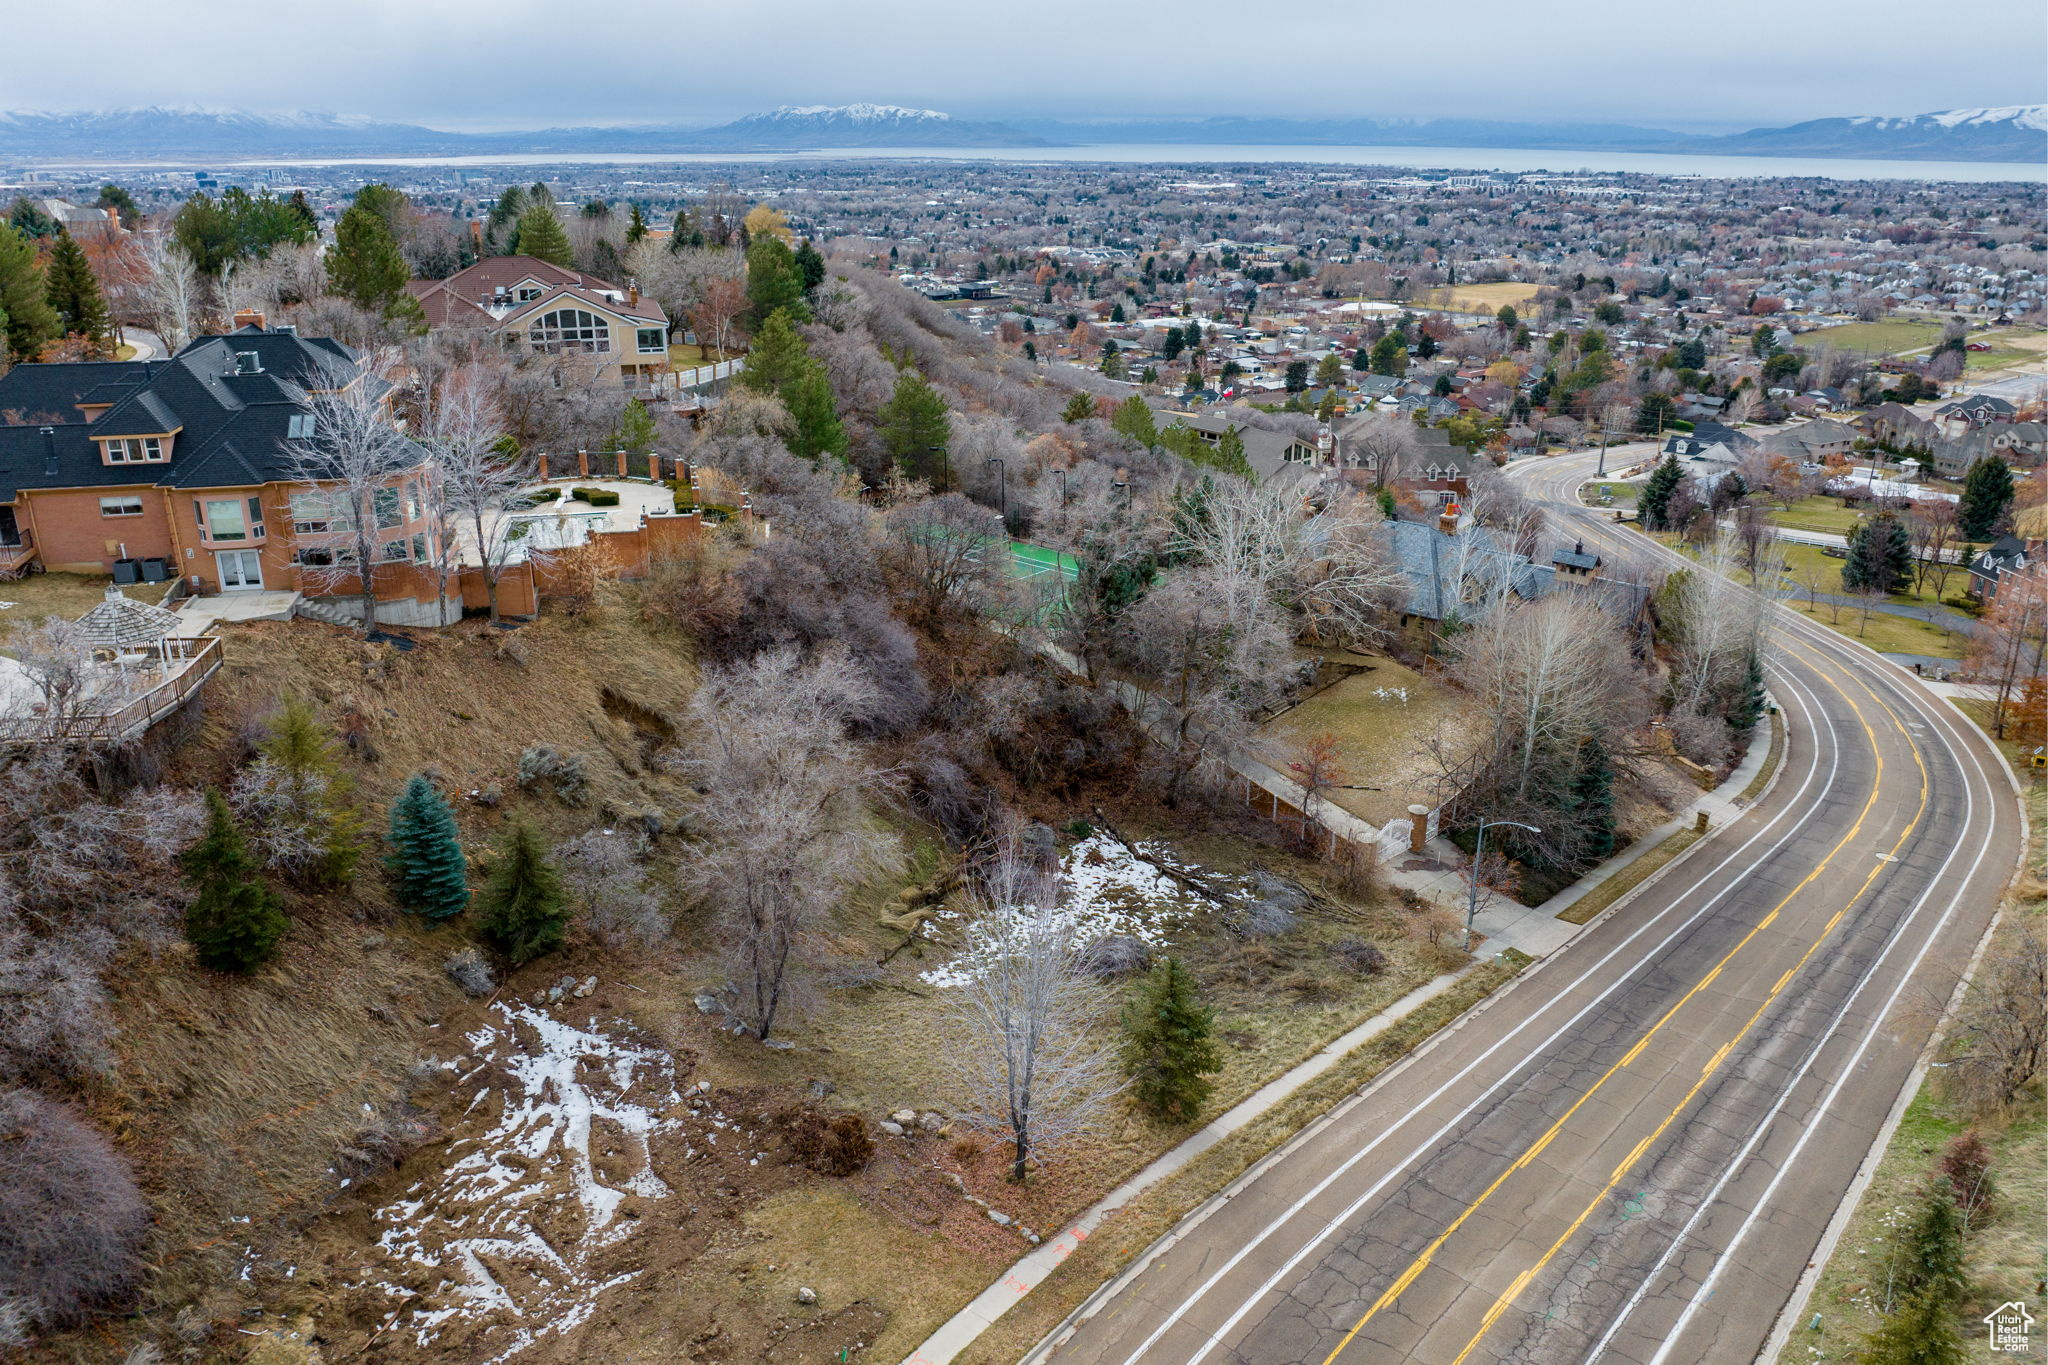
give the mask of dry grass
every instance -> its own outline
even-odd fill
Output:
[[[0,584],[0,612],[0,633],[17,624],[33,624],[51,615],[74,619],[100,603],[112,581],[110,577],[60,573],[43,573]],[[133,584],[123,588],[124,596],[154,605],[162,599],[172,585],[168,583]]]
[[[1418,306],[1474,313],[1496,314],[1503,305],[1521,308],[1538,293],[1539,286],[1531,283],[1496,282],[1458,285],[1454,287],[1431,289],[1416,299]]]
[[[1373,656],[1369,670],[1344,678],[1262,726],[1258,740],[1268,762],[1285,773],[1295,746],[1325,730],[1337,736],[1345,782],[1356,787],[1329,792],[1333,804],[1376,826],[1406,814],[1409,803],[1427,800],[1437,773],[1426,743],[1444,721],[1456,719],[1466,707],[1457,691],[1392,659]]]
[[[1601,883],[1555,917],[1560,920],[1574,924],[1585,924],[1666,866],[1701,837],[1697,828],[1688,827],[1677,831],[1648,852]]]

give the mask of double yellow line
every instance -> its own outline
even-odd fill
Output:
[[[1786,905],[1823,873],[1836,855],[1860,833],[1883,788],[1884,763],[1874,730],[1860,707],[1835,681],[1822,659],[1803,649],[1819,677],[1848,704],[1868,739],[1876,766],[1870,794],[1852,827],[1800,881],[1618,1060],[1430,1243],[1372,1305],[1324,1359],[1323,1365],[1331,1365],[1373,1318],[1411,1286],[1446,1242],[1510,1177],[1537,1159],[1583,1105],[1620,1071],[1630,1065],[1671,1018],[1718,977],[1726,965],[1779,916]],[[1496,1322],[1690,1103],[1901,849],[1925,815],[1930,783],[1923,758],[1896,714],[1871,688],[1857,684],[1906,739],[1920,774],[1919,806],[1884,860],[1878,860],[1851,897],[1830,918],[1793,967],[1782,975],[1739,1031],[1714,1053],[1688,1091],[1648,1136],[1644,1137],[1612,1171],[1596,1195],[1534,1265],[1523,1271],[1487,1311],[1479,1328],[1451,1364],[1461,1365]]]

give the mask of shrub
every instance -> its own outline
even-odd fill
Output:
[[[546,785],[565,804],[580,804],[586,793],[587,775],[583,759],[579,755],[563,753],[551,745],[542,744],[529,747],[521,753],[516,781],[523,790],[532,790]]]
[[[149,1225],[148,1209],[124,1160],[103,1135],[58,1104],[27,1090],[0,1090],[0,1303],[12,1302],[32,1328],[71,1325],[89,1310],[117,1306],[133,1292],[141,1272],[140,1250]]]
[[[561,490],[557,488],[542,488],[528,493],[524,495],[527,501],[536,505],[556,502],[561,496]]]
[[[586,487],[577,486],[569,489],[569,497],[573,500],[588,502],[590,497],[596,490]]]
[[[1963,1217],[1965,1231],[1988,1216],[1995,1202],[1996,1186],[1990,1172],[1990,1154],[1980,1134],[1973,1128],[1953,1138],[1939,1164],[1940,1173],[1949,1183],[1958,1209]]]
[[[1082,950],[1079,960],[1080,968],[1098,980],[1107,981],[1149,970],[1152,964],[1152,951],[1150,945],[1132,935],[1114,934],[1094,940]]]
[[[570,489],[571,498],[593,507],[605,507],[619,505],[620,495],[617,491],[580,486]]]
[[[875,1146],[864,1119],[856,1113],[844,1112],[829,1120],[814,1110],[800,1109],[777,1116],[793,1160],[821,1173],[839,1177],[851,1176],[865,1167],[872,1158]]]
[[[1383,950],[1368,941],[1353,936],[1337,941],[1333,948],[1333,956],[1347,968],[1363,976],[1377,975],[1385,971],[1389,962]]]
[[[444,972],[471,998],[488,995],[496,986],[490,966],[482,954],[475,947],[467,947],[452,955],[444,963]]]

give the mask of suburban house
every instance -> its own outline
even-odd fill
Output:
[[[1944,404],[1934,410],[1934,419],[1939,422],[1957,424],[1974,429],[1997,423],[2014,421],[2017,411],[2014,404],[2005,399],[1989,395],[1973,395]]]
[[[345,596],[355,590],[333,573],[348,535],[346,508],[329,485],[303,477],[319,439],[318,400],[366,385],[375,394],[389,389],[345,344],[263,326],[260,317],[224,336],[201,336],[169,360],[22,364],[0,377],[0,575],[47,570],[114,575],[117,581],[184,579],[187,591],[199,595],[271,589]],[[377,595],[403,614],[399,599],[419,595],[418,575],[404,571],[435,563],[419,473],[399,476],[379,499]]]
[[[1817,419],[1801,425],[1772,433],[1761,442],[1762,449],[1771,454],[1784,456],[1798,464],[1822,464],[1831,456],[1847,457],[1853,449],[1858,433],[1854,427],[1829,419]]]
[[[1183,424],[1208,445],[1219,445],[1225,432],[1234,428],[1242,441],[1247,462],[1261,479],[1270,479],[1284,470],[1329,464],[1328,453],[1319,441],[1283,432],[1274,432],[1233,421],[1226,413],[1192,413],[1173,411],[1168,414],[1169,421]]]
[[[636,285],[621,287],[528,255],[489,256],[443,280],[412,279],[407,286],[433,329],[469,328],[500,335],[508,345],[540,353],[590,357],[592,382],[637,390],[660,390],[670,374],[667,315],[651,297],[643,297]]]
[[[1970,597],[1987,604],[1995,599],[2000,579],[2004,574],[2026,568],[2028,564],[2039,560],[2039,545],[2032,547],[2015,535],[2008,533],[1974,556],[1968,563]]]

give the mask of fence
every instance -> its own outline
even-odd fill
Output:
[[[15,742],[118,745],[134,739],[189,700],[219,669],[222,659],[222,641],[217,637],[186,638],[172,636],[161,643],[177,649],[184,666],[158,684],[112,710],[96,712],[83,708],[70,715],[35,714],[0,717],[0,737]]]

